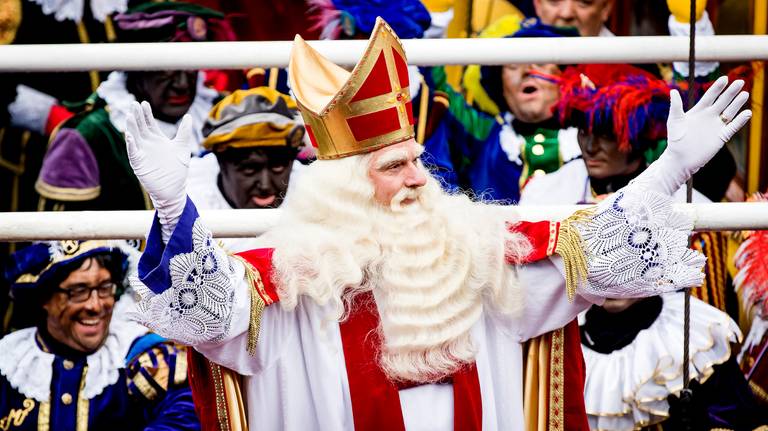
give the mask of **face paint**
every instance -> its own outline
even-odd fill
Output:
[[[221,172],[219,186],[226,199],[235,209],[246,208],[277,208],[282,204],[288,187],[293,163],[296,158],[297,150],[289,147],[260,147],[256,148],[233,148],[227,149],[217,155]]]
[[[128,72],[127,88],[140,101],[145,100],[149,102],[156,118],[169,123],[176,123],[189,109],[193,102],[196,95],[198,71],[154,71],[152,72]]]

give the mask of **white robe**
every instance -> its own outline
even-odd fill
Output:
[[[236,289],[235,308],[228,338],[223,342],[196,346],[197,350],[213,361],[244,375],[249,424],[253,428],[269,430],[354,430],[350,396],[339,325],[330,318],[331,312],[305,296],[294,311],[285,311],[277,304],[266,308],[262,317],[256,356],[250,356],[246,351],[250,310],[248,287],[243,281]],[[524,428],[522,342],[535,336],[562,327],[592,304],[580,296],[570,303],[566,298],[562,264],[558,257],[527,266],[520,269],[520,280],[525,289],[526,306],[520,319],[513,320],[495,315],[487,309],[472,330],[472,338],[478,351],[476,361],[482,400],[482,421],[484,430],[520,430]],[[453,430],[453,393],[451,384],[429,384],[399,391],[404,422],[407,430]]]

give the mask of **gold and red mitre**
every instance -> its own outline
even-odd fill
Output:
[[[384,20],[378,17],[363,56],[351,73],[321,55],[297,35],[292,49],[289,70],[290,83],[305,123],[307,133],[319,159],[333,159],[375,151],[380,148],[407,140],[414,136],[413,118],[406,58],[402,44],[395,33]]]

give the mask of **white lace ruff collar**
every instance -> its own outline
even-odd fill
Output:
[[[100,84],[97,90],[97,94],[106,101],[110,120],[117,130],[124,134],[131,106],[136,100],[135,96],[126,89],[126,75],[122,72],[112,72],[105,81]],[[202,148],[201,143],[203,139],[202,129],[209,112],[213,105],[213,100],[217,97],[218,93],[204,85],[204,73],[200,72],[198,76],[196,96],[187,113],[191,116],[197,142],[191,144],[190,152],[196,156]],[[159,126],[163,133],[171,139],[175,136],[180,121],[174,124],[157,120]]]
[[[655,322],[647,329],[640,331],[632,343],[622,349],[606,354],[598,353],[582,345],[587,373],[585,387],[585,404],[591,429],[631,430],[660,422],[668,417],[667,396],[682,390],[682,361],[684,296],[681,292],[662,296],[664,302],[662,310]],[[741,333],[736,323],[725,313],[695,298],[691,298],[690,377],[703,383],[713,372],[713,366],[724,362],[731,357],[730,343],[741,341]]]
[[[84,0],[30,0],[40,6],[44,14],[49,15],[53,14],[55,19],[60,22],[67,20],[78,22],[82,20],[84,5]],[[128,0],[90,0],[90,5],[93,16],[100,22],[104,22],[106,18],[114,13],[126,12]]]
[[[3,353],[0,357],[0,373],[7,379],[11,386],[26,397],[35,399],[39,402],[49,402],[53,363],[55,356],[40,349],[35,340],[37,329],[33,327],[16,331],[0,339],[0,349]],[[129,321],[115,319],[114,315],[110,327],[110,332],[104,345],[97,351],[87,357],[88,368],[85,379],[84,394],[85,398],[90,399],[102,393],[105,388],[116,383],[119,377],[119,369],[124,368],[125,358],[134,339],[147,332],[147,329]]]

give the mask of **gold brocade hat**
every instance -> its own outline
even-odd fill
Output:
[[[316,147],[319,159],[334,159],[373,151],[386,146],[404,141],[414,136],[412,107],[410,99],[408,71],[405,53],[399,39],[386,22],[378,17],[362,59],[350,73],[321,55],[297,35],[291,53],[289,68],[289,78],[312,145]]]

